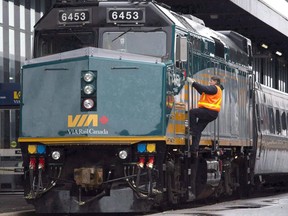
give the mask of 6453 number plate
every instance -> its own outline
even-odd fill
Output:
[[[59,24],[80,23],[90,23],[91,21],[91,11],[88,9],[75,9],[71,10],[71,9],[69,10],[59,10],[58,16],[58,20]]]
[[[120,8],[108,8],[107,11],[107,23],[144,23],[145,21],[145,9],[143,8]]]

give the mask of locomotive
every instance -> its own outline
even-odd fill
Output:
[[[34,205],[37,213],[81,213],[148,212],[164,206],[175,205],[214,196],[238,194],[247,195],[253,186],[288,173],[287,162],[287,94],[255,82],[252,69],[252,45],[249,39],[233,31],[214,31],[206,27],[203,21],[193,16],[175,13],[167,5],[151,1],[60,0],[35,24],[33,58],[25,62],[22,68],[21,79],[22,90],[20,132],[19,142],[21,146],[24,170],[24,194],[26,200]],[[189,110],[195,106],[199,97],[186,82],[186,77],[192,77],[204,85],[212,75],[221,76],[224,87],[222,105],[218,119],[208,125],[203,134],[197,154],[191,154],[191,137],[189,133]]]

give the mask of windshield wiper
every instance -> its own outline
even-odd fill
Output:
[[[159,30],[160,30],[164,29],[162,27],[158,27],[150,30],[138,31],[141,32],[145,32],[143,33],[150,32],[155,32]],[[119,38],[132,30],[132,28],[129,28],[129,29],[118,36],[111,41],[113,42]]]
[[[118,36],[111,41],[113,42],[119,38],[132,30],[132,28],[129,29]]]

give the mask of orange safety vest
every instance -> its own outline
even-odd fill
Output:
[[[199,101],[198,102],[198,107],[201,108],[207,108],[207,109],[215,111],[220,112],[222,99],[222,91],[220,87],[216,85],[217,89],[217,93],[213,95],[205,94],[204,92],[202,93]]]

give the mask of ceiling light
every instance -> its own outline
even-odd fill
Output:
[[[210,19],[218,19],[219,18],[218,14],[211,14],[210,17]]]
[[[282,56],[282,53],[278,51],[276,51],[276,55],[281,56]]]
[[[261,46],[262,48],[267,49],[268,49],[268,45],[267,45],[263,43]]]

